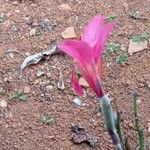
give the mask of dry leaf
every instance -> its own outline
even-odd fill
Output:
[[[128,52],[131,54],[136,52],[141,51],[149,47],[147,47],[148,41],[147,40],[139,42],[134,42],[131,40],[130,40]]]
[[[56,46],[52,48],[47,50],[48,51],[41,52],[34,55],[31,55],[26,58],[25,59],[21,65],[21,70],[22,70],[26,67],[32,64],[36,64],[46,56],[46,57],[50,56],[59,52],[59,50]]]
[[[72,141],[76,144],[86,143],[90,146],[92,147],[96,147],[97,146],[99,141],[97,137],[90,134],[86,131],[84,127],[83,127],[79,124],[72,124],[71,130],[72,134]]]

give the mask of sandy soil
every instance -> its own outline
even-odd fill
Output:
[[[80,35],[83,28],[87,23],[91,17],[97,14],[107,15],[117,15],[117,25],[108,42],[117,42],[122,45],[124,52],[127,52],[129,41],[129,37],[145,31],[150,33],[150,21],[148,17],[150,14],[149,10],[150,6],[149,0],[135,0],[131,1],[125,0],[118,0],[114,1],[108,0],[103,0],[99,1],[93,0],[41,0],[37,0],[33,3],[30,1],[24,0],[21,4],[10,0],[0,0],[0,13],[4,13],[5,17],[4,22],[0,23],[0,87],[4,88],[4,93],[0,95],[0,101],[5,100],[8,104],[8,108],[0,108],[0,149],[3,150],[92,150],[113,150],[113,146],[105,128],[103,124],[102,116],[98,101],[91,89],[87,88],[86,91],[88,94],[80,99],[86,104],[83,107],[75,106],[72,101],[77,95],[74,94],[70,83],[70,75],[72,68],[73,62],[68,56],[60,54],[53,56],[48,60],[44,60],[36,65],[26,68],[23,73],[22,81],[20,84],[19,72],[20,74],[20,66],[25,57],[29,54],[34,54],[45,50],[50,47],[52,47],[63,40],[61,34],[67,27],[73,26],[75,30],[77,39]],[[104,83],[106,91],[112,96],[112,102],[117,101],[118,107],[122,112],[124,119],[124,132],[128,137],[133,149],[137,146],[133,120],[132,103],[133,101],[130,93],[132,89],[136,90],[139,96],[140,102],[139,104],[141,121],[144,126],[146,138],[150,140],[150,134],[148,131],[148,124],[150,124],[150,90],[147,85],[150,83],[150,48],[129,56],[128,62],[124,65],[119,65],[114,61],[109,64],[104,59]],[[86,143],[77,145],[72,143],[71,138],[71,133],[70,128],[72,123],[81,123],[89,133],[99,138],[99,144],[94,148],[89,147]],[[8,98],[19,89],[24,89],[25,86],[31,87],[29,93],[25,94],[28,100],[24,102],[12,101]],[[59,68],[62,68],[65,82],[65,89],[61,91],[56,86],[59,76]],[[41,118],[45,113],[55,118],[56,122],[48,126],[42,123]],[[147,20],[134,19],[130,18],[128,14],[137,9]],[[37,24],[45,19],[49,19],[51,29],[46,27],[42,27]],[[69,4],[72,10],[61,10],[57,7],[64,3]],[[38,33],[34,36],[30,36],[30,30],[35,27]],[[44,71],[45,75],[38,78],[35,74],[39,71]],[[118,56],[120,51],[112,55],[114,59]],[[147,150],[149,150],[150,146],[147,146]],[[12,51],[10,54],[6,51]]]

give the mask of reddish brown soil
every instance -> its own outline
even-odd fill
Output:
[[[67,27],[74,26],[78,38],[84,27],[92,16],[98,14],[109,15],[113,14],[117,15],[118,24],[109,41],[118,42],[125,47],[124,51],[127,51],[129,40],[127,37],[146,31],[150,33],[150,21],[148,16],[150,16],[149,5],[149,0],[136,0],[132,1],[124,0],[103,0],[99,1],[93,0],[71,0],[67,1],[63,0],[35,0],[34,4],[29,1],[25,1],[21,4],[10,1],[0,0],[0,12],[6,14],[6,20],[0,24],[0,86],[5,89],[5,93],[0,96],[0,100],[6,100],[8,103],[8,108],[4,109],[0,108],[0,112],[5,116],[0,117],[0,149],[3,150],[88,150],[92,148],[85,144],[74,145],[71,141],[71,136],[70,128],[72,123],[81,123],[89,133],[99,138],[99,144],[94,150],[113,150],[113,146],[105,128],[103,122],[101,112],[98,111],[98,100],[91,90],[87,88],[88,96],[80,99],[87,104],[83,107],[74,106],[72,100],[77,96],[73,94],[70,82],[70,73],[72,69],[73,60],[64,55],[53,56],[48,60],[43,61],[37,65],[29,67],[23,72],[23,77],[21,85],[19,78],[19,69],[21,64],[24,59],[22,56],[28,52],[32,54],[43,51],[49,47],[57,44],[62,40],[61,33]],[[124,131],[129,138],[130,143],[132,143],[132,149],[136,149],[136,144],[135,132],[133,123],[132,102],[132,98],[129,92],[135,88],[139,95],[141,101],[139,105],[140,109],[140,115],[145,129],[146,139],[150,138],[150,134],[147,129],[150,122],[150,89],[145,85],[150,82],[150,49],[148,49],[129,56],[128,62],[122,66],[115,63],[110,64],[109,67],[104,66],[105,86],[106,91],[112,96],[113,100],[117,100],[118,107],[122,111],[124,118]],[[31,28],[28,20],[32,20],[45,19],[49,19],[52,23],[56,25],[52,31],[40,30],[38,35],[31,37],[29,35]],[[26,102],[17,102],[9,100],[9,96],[19,89],[23,89],[26,85],[30,86],[31,90],[29,94],[25,94],[29,97]],[[62,91],[58,90],[54,83],[58,81],[60,67],[62,68],[65,78],[65,84],[66,88]],[[127,14],[133,10],[137,10],[149,20],[139,20],[131,19]],[[41,121],[41,116],[46,113],[55,118],[56,122],[51,125],[44,125]],[[44,95],[46,85],[52,85],[53,89],[48,92],[51,96],[51,101],[46,101]],[[34,75],[39,69],[47,73],[51,73],[51,77],[47,78],[46,76],[38,78]],[[58,6],[63,3],[67,3],[71,6],[71,10],[67,11],[59,11]],[[19,51],[22,55],[14,52],[14,59],[10,58],[9,54],[4,52],[11,49]],[[17,32],[12,29],[13,24],[19,29]]]

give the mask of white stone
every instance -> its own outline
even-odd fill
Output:
[[[1,101],[0,102],[0,107],[5,108],[7,107],[7,101],[3,100]]]
[[[65,32],[64,30],[61,34],[64,39],[75,38],[76,34],[75,35],[74,27],[72,26],[67,28],[66,27]]]
[[[35,36],[36,34],[36,29],[34,28],[30,30],[30,36]]]

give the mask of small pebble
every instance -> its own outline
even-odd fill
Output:
[[[25,86],[24,88],[24,92],[25,94],[29,94],[31,90],[32,89],[28,86]]]
[[[101,115],[101,113],[97,113],[97,117],[100,117]]]
[[[87,88],[85,87],[89,87],[89,85],[86,80],[82,77],[79,79],[79,84],[84,87]]]
[[[8,54],[10,58],[14,59],[14,54],[12,53],[10,53]]]
[[[4,87],[0,87],[0,94],[3,94],[5,92],[3,88]]]
[[[73,38],[75,38],[76,34],[75,35],[74,27],[72,26],[67,28],[66,27],[65,32],[64,30],[61,34],[64,39]]]
[[[79,98],[75,98],[73,101],[77,106],[81,106],[82,104],[81,100]]]
[[[7,82],[8,80],[8,78],[6,76],[4,79],[4,82]]]
[[[28,56],[31,54],[29,52],[25,52],[25,55]]]
[[[4,115],[4,114],[0,112],[0,118],[5,116]]]
[[[62,4],[58,6],[58,9],[62,11],[64,11],[71,10],[71,6],[70,8],[69,4]]]
[[[86,103],[82,103],[82,105],[83,107],[87,105]]]
[[[31,29],[29,34],[31,35],[29,36],[35,36],[36,34],[36,29],[34,27],[33,29]]]
[[[13,25],[12,24],[11,30],[14,32],[18,32],[19,30],[19,28],[17,26]]]
[[[2,108],[6,108],[7,106],[7,101],[3,100],[1,101],[0,102],[0,107]]]
[[[95,127],[97,125],[97,121],[94,119],[90,119],[90,121]]]
[[[1,12],[0,17],[0,23],[4,22],[5,20],[5,14],[4,16]]]
[[[46,92],[48,92],[54,87],[51,85],[49,85],[44,88],[46,88]]]
[[[149,82],[145,84],[149,87],[147,88],[150,88],[150,82]]]
[[[20,10],[15,10],[16,13],[20,13]]]
[[[42,71],[38,71],[36,74],[37,77],[40,77],[44,75],[45,73]]]
[[[46,101],[51,101],[52,99],[52,97],[50,93],[46,93],[45,92],[44,97]]]
[[[126,83],[127,85],[131,85],[131,80],[127,79],[126,78]]]
[[[141,99],[138,99],[137,102],[139,105],[141,103]]]
[[[46,74],[47,78],[50,78],[51,77],[51,73],[49,72]]]
[[[40,82],[38,79],[34,81],[34,84],[39,84]]]

